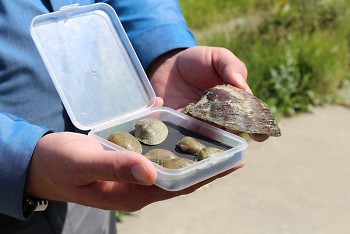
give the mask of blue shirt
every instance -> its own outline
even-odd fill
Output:
[[[0,5],[0,148],[0,213],[20,219],[25,219],[22,209],[22,202],[28,168],[35,147],[40,138],[50,129],[56,131],[78,131],[71,122],[62,104],[45,67],[30,35],[29,30],[31,22],[35,16],[59,10],[61,6],[77,3],[81,5],[91,4],[97,2],[104,2],[112,6],[116,11],[145,70],[160,55],[173,49],[190,47],[197,45],[193,36],[187,26],[177,0],[122,0],[96,1],[82,0],[78,1],[68,0],[36,0],[28,1],[12,0],[10,1],[2,1]]]

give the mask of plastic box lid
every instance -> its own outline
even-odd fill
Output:
[[[30,30],[34,41],[44,62],[61,99],[74,125],[83,130],[89,130],[97,126],[121,117],[126,117],[151,108],[155,102],[155,94],[114,9],[103,2],[86,6],[72,5],[61,8],[60,11],[38,16],[33,19]]]

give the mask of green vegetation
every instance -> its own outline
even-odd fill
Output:
[[[253,1],[249,0],[245,1],[241,0],[179,0],[184,13],[185,17],[192,29],[202,29],[210,26],[214,23],[224,23],[224,22],[240,15],[249,13],[253,9],[259,4],[265,1]]]
[[[350,17],[349,2],[345,0],[324,1],[320,0],[286,0],[264,1],[249,0],[245,1],[231,0],[180,0],[184,13],[200,44],[226,47],[235,53],[247,65],[249,76],[248,82],[254,93],[268,104],[276,116],[289,116],[298,112],[311,111],[315,105],[338,101],[338,92],[341,87],[350,86],[350,25],[349,21]]]

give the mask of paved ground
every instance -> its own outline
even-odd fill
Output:
[[[245,234],[284,234],[288,233],[307,234],[350,234],[350,110],[339,106],[327,106],[316,109],[315,114],[303,114],[281,122],[282,137],[276,138],[271,138],[263,143],[251,142],[246,153],[246,163],[245,167],[225,177],[215,181],[205,188],[189,195],[153,204],[134,214],[123,218],[123,223],[118,223],[118,234],[201,234],[211,233],[230,234],[234,233]]]

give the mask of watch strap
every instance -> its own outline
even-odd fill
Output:
[[[48,204],[48,201],[44,199],[28,197],[26,197],[23,202],[23,212],[26,213],[31,213],[37,211],[43,211],[47,208]]]

